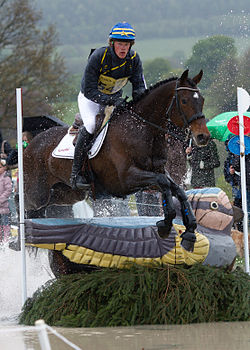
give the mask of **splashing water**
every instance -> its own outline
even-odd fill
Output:
[[[0,324],[17,324],[18,320],[18,315],[20,314],[22,306],[22,256],[21,252],[14,251],[8,248],[8,243],[4,246],[1,246],[0,251],[0,283],[1,286],[0,291]],[[32,252],[30,253],[26,251],[26,264],[27,286],[27,297],[31,297],[35,291],[49,280],[54,278],[54,276],[50,269],[46,250],[39,249],[37,253]]]

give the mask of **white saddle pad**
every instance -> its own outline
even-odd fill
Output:
[[[74,159],[74,154],[75,148],[73,144],[73,142],[75,135],[74,135],[67,133],[60,142],[57,147],[53,150],[52,155],[53,157],[58,158]],[[94,158],[99,152],[101,148],[107,132],[108,128],[108,122],[102,131],[98,136],[88,154],[89,159]]]

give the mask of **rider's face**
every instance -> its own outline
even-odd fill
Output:
[[[124,59],[126,56],[130,48],[130,44],[129,42],[119,41],[114,41],[114,50],[116,54],[120,59]]]

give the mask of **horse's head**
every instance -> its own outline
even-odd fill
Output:
[[[172,102],[168,109],[167,113],[174,124],[180,127],[185,128],[185,127],[190,129],[192,133],[194,139],[198,146],[203,146],[207,144],[210,138],[210,134],[206,125],[205,117],[202,111],[204,102],[204,99],[201,94],[197,86],[201,79],[203,74],[202,70],[193,78],[188,78],[188,70],[185,70],[179,79],[176,80],[175,90]]]

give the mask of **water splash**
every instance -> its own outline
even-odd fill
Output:
[[[21,310],[22,304],[22,259],[21,252],[17,252],[10,249],[5,245],[0,248],[0,258],[1,262],[0,267],[1,284],[0,293],[0,324],[17,324],[18,316]],[[34,252],[30,253],[26,252],[27,282],[27,297],[31,297],[36,290],[46,282],[54,277],[54,276],[50,269],[46,250],[39,249],[36,256]]]

